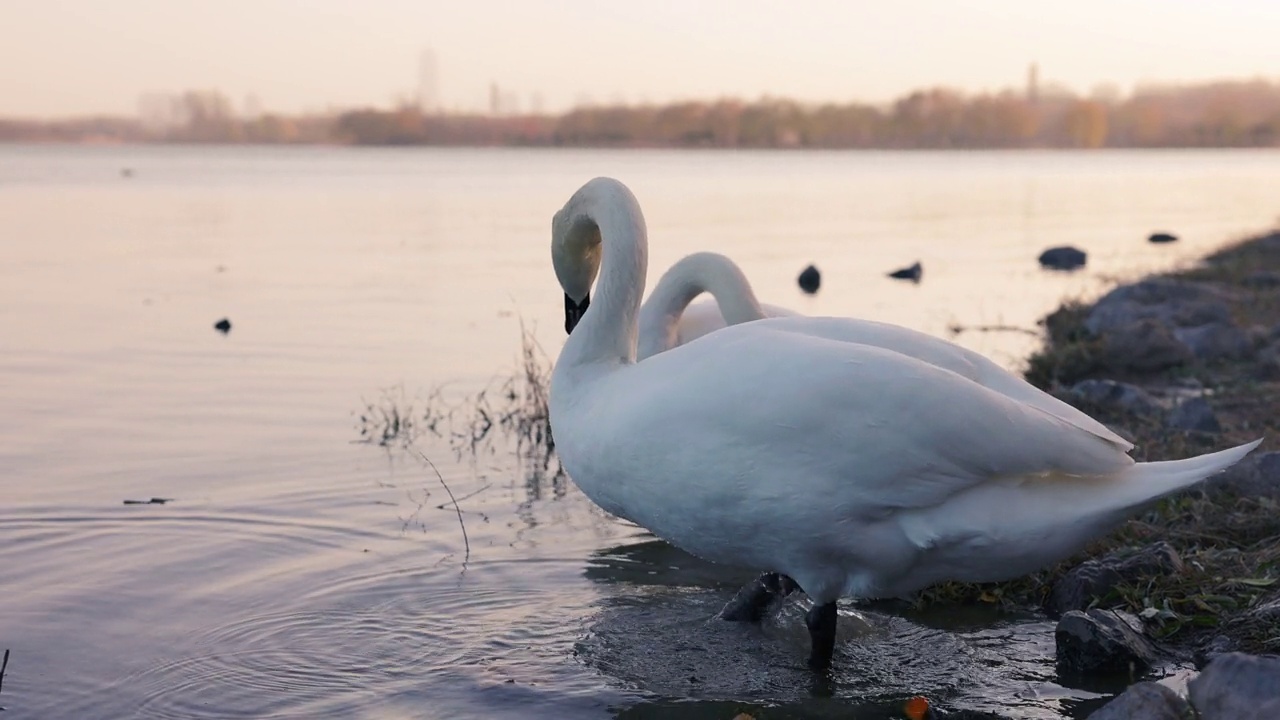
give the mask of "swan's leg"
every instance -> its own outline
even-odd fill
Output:
[[[832,601],[822,605],[814,605],[806,616],[806,622],[811,638],[811,654],[808,661],[809,666],[815,670],[824,670],[830,667],[835,645],[837,621],[838,617],[836,603]]]
[[[759,622],[775,599],[784,598],[799,587],[790,577],[776,573],[765,573],[741,589],[720,612],[719,617],[724,620],[738,622]]]

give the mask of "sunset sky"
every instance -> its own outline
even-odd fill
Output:
[[[1060,82],[1081,93],[1111,81],[1127,92],[1135,82],[1264,77],[1280,80],[1280,2],[1270,0],[1078,0],[1071,2],[1004,0],[866,2],[862,0],[647,0],[640,2],[551,0],[0,0],[0,116],[60,116],[92,113],[135,114],[141,93],[220,88],[239,106],[252,93],[268,111],[290,112],[386,104],[417,93],[421,52],[432,47],[437,58],[439,99],[447,109],[487,109],[493,81],[529,109],[537,97],[545,110],[561,110],[584,100],[630,102],[770,94],[809,100],[886,100],[912,88],[942,84],[973,91],[1024,85],[1028,64],[1038,62],[1042,80]]]

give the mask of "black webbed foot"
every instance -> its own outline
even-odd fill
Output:
[[[797,584],[790,577],[776,573],[765,573],[738,591],[718,615],[722,620],[737,622],[759,622],[769,610],[775,601],[782,599],[798,588]]]

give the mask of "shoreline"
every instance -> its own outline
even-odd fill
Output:
[[[1280,322],[1280,231],[1270,231],[1217,250],[1190,268],[1152,275],[1117,286],[1093,303],[1067,301],[1041,321],[1046,331],[1044,346],[1029,358],[1025,376],[1038,387],[1083,410],[1136,444],[1131,454],[1138,461],[1180,459],[1264,438],[1264,443],[1238,465],[1192,489],[1166,499],[1061,564],[1022,579],[982,585],[950,583],[926,591],[917,602],[995,603],[1009,609],[1034,606],[1057,618],[1072,611],[1121,610],[1132,627],[1153,642],[1164,661],[1193,662],[1199,667],[1225,652],[1280,653],[1280,452]]]

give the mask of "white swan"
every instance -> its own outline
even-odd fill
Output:
[[[726,256],[709,252],[697,252],[680,259],[664,273],[641,308],[639,316],[637,359],[641,360],[730,325],[771,317],[792,317],[800,314],[786,308],[760,303],[746,277],[738,266]],[[599,262],[598,254],[587,258],[558,252],[553,254],[553,263],[560,267],[559,273],[581,276],[588,284],[599,268],[587,267],[588,262]],[[704,292],[712,294],[713,299],[690,304],[696,297]]]
[[[727,256],[701,251],[682,258],[667,270],[641,308],[638,321],[637,360],[642,360],[727,326],[772,317],[800,317],[798,313],[774,305],[761,305],[741,269]],[[1133,445],[1078,409],[1042,391],[978,353],[927,334],[891,324],[851,318],[803,318],[792,322],[774,323],[774,328],[838,341],[865,344],[892,350],[953,372],[1004,395],[1037,408],[1130,450]],[[571,254],[561,247],[553,250],[553,260],[558,276],[572,278],[568,286],[587,288],[598,273],[599,253]],[[701,292],[710,292],[715,300],[689,306],[689,302]]]
[[[711,561],[772,571],[793,579],[814,603],[806,618],[812,641],[811,667],[828,667],[834,647],[837,597],[898,597],[943,580],[992,581],[1023,575],[1069,555],[1140,507],[1231,466],[1261,441],[1186,460],[1134,464],[1126,444],[920,360],[887,349],[797,332],[816,318],[775,318],[734,325],[638,363],[635,358],[637,322],[647,265],[647,238],[643,216],[633,194],[618,181],[599,177],[583,186],[553,218],[553,252],[583,256],[602,255],[595,303],[586,309],[587,290],[576,277],[559,277],[566,291],[566,324],[571,331],[553,372],[549,409],[561,462],[585,494],[602,508],[645,527],[674,545]]]

